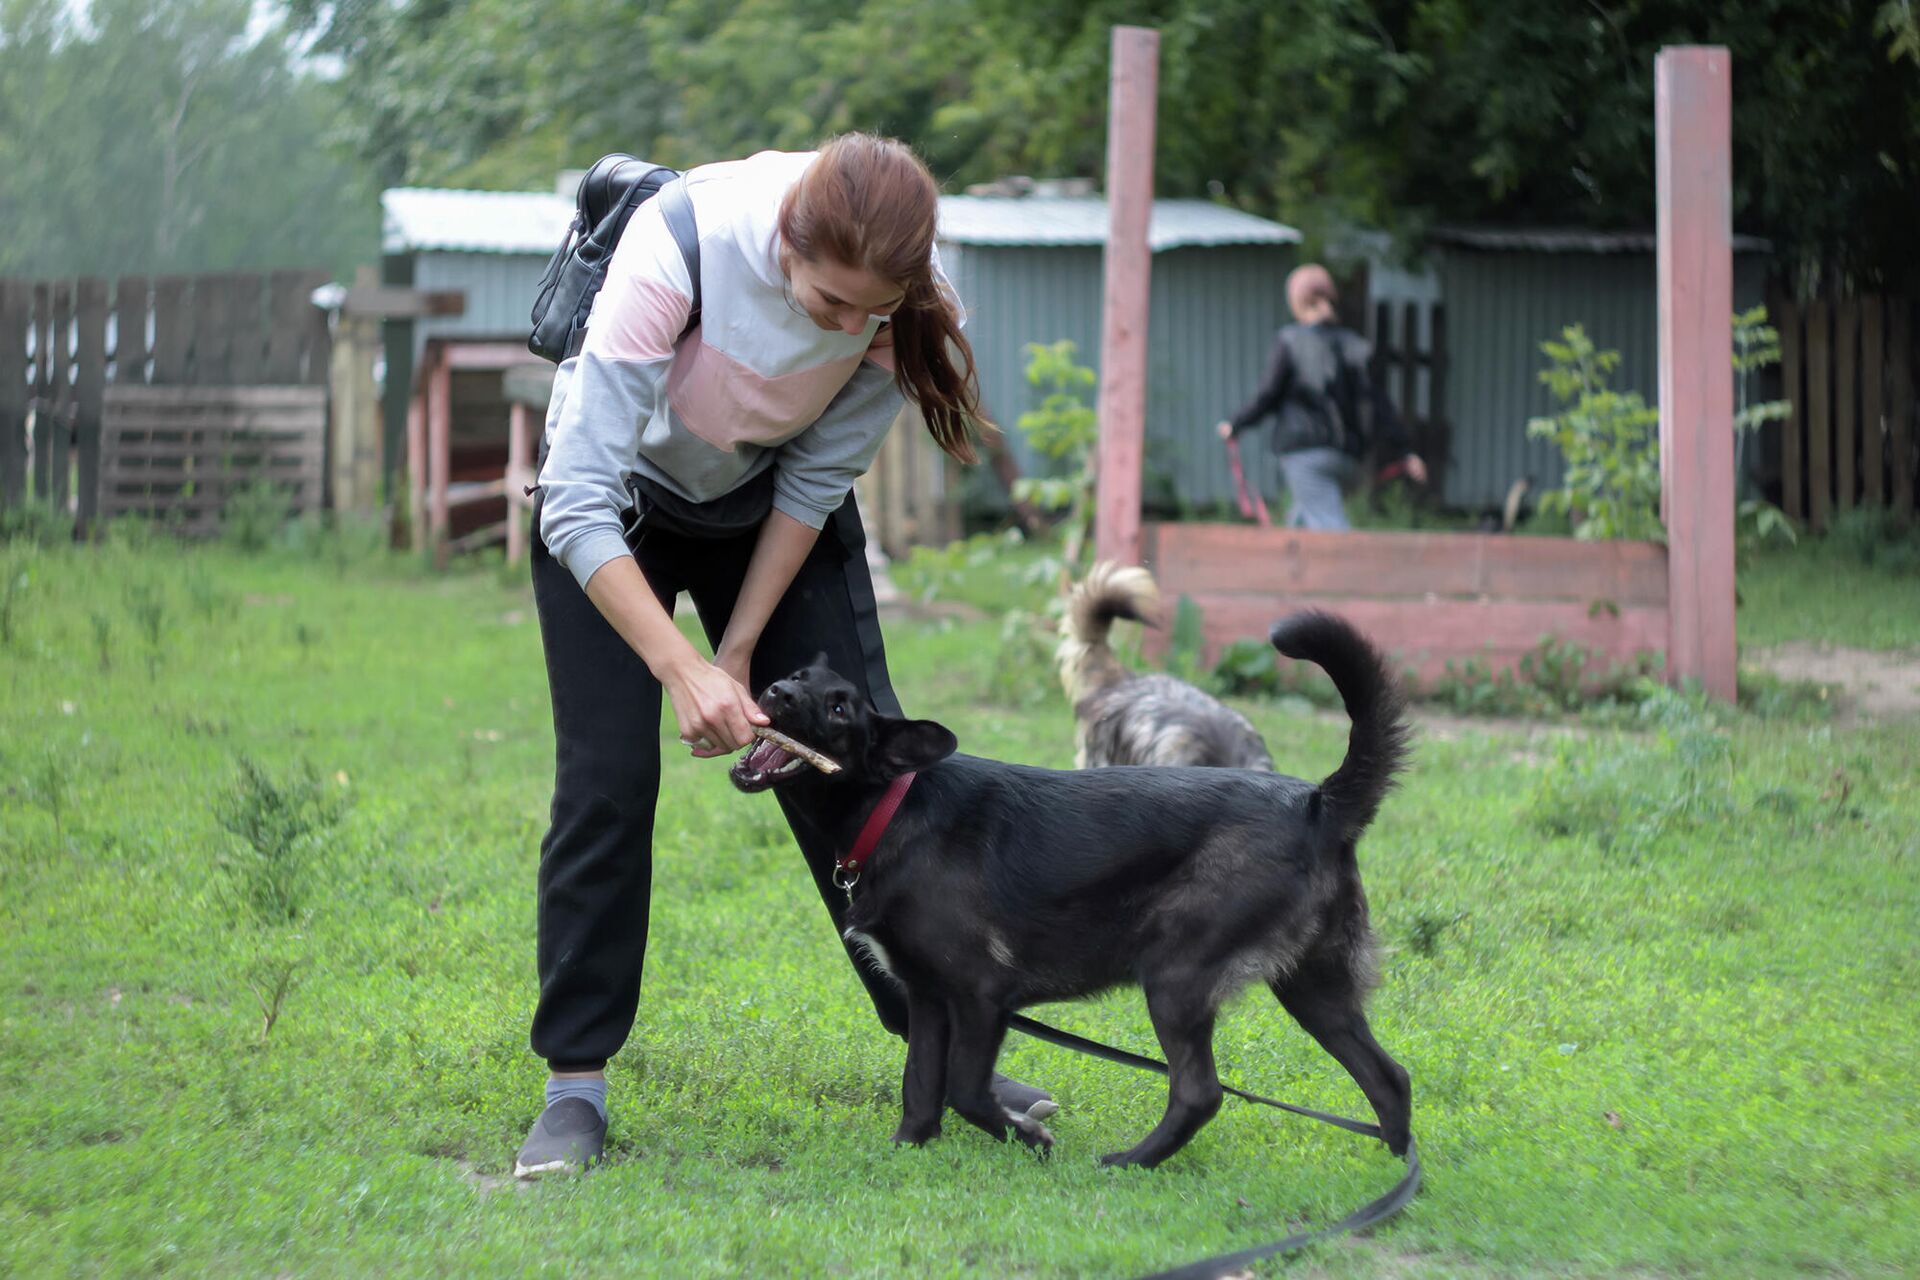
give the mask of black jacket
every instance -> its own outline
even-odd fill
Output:
[[[1406,454],[1409,444],[1405,428],[1389,400],[1375,386],[1368,370],[1373,348],[1360,334],[1334,324],[1288,325],[1279,331],[1258,393],[1229,420],[1235,436],[1254,426],[1272,412],[1279,416],[1272,443],[1276,454],[1333,446],[1355,457],[1364,457],[1377,435],[1394,457]]]

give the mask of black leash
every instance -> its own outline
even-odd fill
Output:
[[[1215,1255],[1141,1278],[1141,1280],[1215,1280],[1254,1261],[1299,1248],[1318,1241],[1370,1227],[1396,1214],[1412,1199],[1421,1184],[1422,1172],[1416,1143],[1409,1136],[1405,1175],[1386,1193],[1330,1227],[1291,1235],[1275,1241],[1235,1252]],[[1011,1027],[1035,1038],[1100,1059],[1167,1076],[1168,1066],[1157,1060],[1096,1042],[1016,1014],[1010,1021]],[[1241,1099],[1326,1123],[1366,1137],[1383,1137],[1377,1125],[1272,1099],[1223,1084],[1224,1091]]]

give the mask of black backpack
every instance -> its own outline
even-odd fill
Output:
[[[618,152],[602,157],[586,172],[577,192],[577,211],[567,233],[542,276],[531,312],[532,327],[527,346],[531,352],[556,363],[578,354],[595,296],[601,290],[613,251],[636,207],[659,194],[666,223],[681,251],[692,282],[691,312],[683,335],[698,324],[700,313],[699,230],[680,173]]]

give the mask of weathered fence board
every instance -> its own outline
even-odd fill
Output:
[[[86,278],[77,282],[74,402],[74,442],[76,466],[76,517],[82,529],[89,526],[96,513],[99,480],[101,411],[107,364],[106,333],[108,282],[98,278]]]
[[[143,383],[147,380],[148,338],[148,314],[152,296],[149,281],[142,277],[122,277],[115,284],[114,336],[111,357],[113,368],[112,381],[116,383]]]
[[[1824,530],[1828,525],[1832,501],[1831,446],[1831,308],[1825,301],[1815,301],[1806,307],[1806,383],[1810,410],[1807,435],[1809,502],[1809,521],[1816,530]]]
[[[1911,306],[1903,302],[1891,309],[1888,326],[1890,354],[1889,441],[1892,470],[1891,496],[1893,510],[1905,513],[1913,512],[1915,460],[1913,445],[1914,391],[1916,354],[1911,326]]]
[[[266,359],[266,336],[261,323],[263,280],[257,276],[234,276],[230,288],[228,326],[231,337],[227,381],[237,385],[258,385],[261,381]]]
[[[1783,391],[1794,410],[1781,425],[1781,506],[1788,516],[1807,519],[1814,529],[1826,529],[1833,514],[1860,504],[1882,505],[1911,516],[1914,506],[1913,407],[1911,393],[1919,354],[1912,349],[1912,300],[1867,296],[1816,300],[1799,307],[1785,300],[1774,303],[1775,323],[1781,334]]]
[[[21,282],[0,280],[0,507],[13,507],[25,499],[27,472],[26,412],[29,396],[27,342],[31,316],[31,293]]]
[[[1804,428],[1805,416],[1802,411],[1807,402],[1802,377],[1801,307],[1791,302],[1780,302],[1775,308],[1775,324],[1782,337],[1782,371],[1783,395],[1794,408],[1781,423],[1781,508],[1787,516],[1797,521],[1805,518],[1805,494],[1803,472]]]
[[[230,302],[232,283],[229,277],[214,275],[197,277],[194,286],[191,380],[194,385],[215,386],[230,384],[230,353],[233,337],[230,326]]]
[[[1857,306],[1842,306],[1834,308],[1834,409],[1833,414],[1835,461],[1835,510],[1844,511],[1853,508],[1856,491],[1856,394],[1859,339],[1859,315]]]
[[[1884,505],[1886,501],[1884,477],[1885,427],[1883,416],[1883,388],[1885,377],[1884,345],[1882,324],[1883,308],[1881,298],[1871,297],[1862,300],[1860,322],[1860,431],[1862,502],[1868,505]]]
[[[185,385],[188,381],[188,361],[192,337],[189,304],[192,281],[187,276],[157,277],[153,282],[155,331],[151,382],[155,385]]]

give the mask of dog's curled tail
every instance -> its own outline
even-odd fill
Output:
[[[1103,561],[1095,563],[1084,580],[1072,589],[1060,627],[1061,642],[1056,651],[1056,664],[1069,701],[1076,704],[1093,692],[1128,675],[1107,643],[1113,621],[1119,617],[1157,626],[1161,608],[1158,589],[1151,574],[1144,568]]]
[[[1406,758],[1408,732],[1401,689],[1381,654],[1349,622],[1329,613],[1314,611],[1295,614],[1275,624],[1269,636],[1275,648],[1286,657],[1313,662],[1327,672],[1343,699],[1352,723],[1348,751],[1339,768],[1321,783],[1321,799],[1343,842],[1354,840],[1372,820]]]

